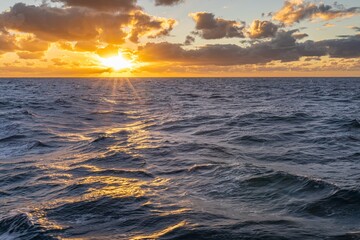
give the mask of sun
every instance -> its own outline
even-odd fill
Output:
[[[99,60],[102,65],[106,67],[108,67],[114,70],[115,71],[119,71],[124,69],[128,69],[132,67],[133,66],[133,62],[132,61],[125,58],[124,57],[121,52],[118,55],[105,58],[99,57]]]

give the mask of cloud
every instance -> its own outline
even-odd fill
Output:
[[[333,27],[335,27],[335,24],[327,23],[326,22],[323,26],[328,28]]]
[[[7,33],[1,33],[0,31],[0,54],[3,53],[12,51],[18,48],[17,47],[14,43],[15,41],[15,40],[13,36]]]
[[[148,43],[144,46],[140,47],[138,53],[140,61],[151,62],[173,62],[185,64],[226,66],[235,65],[258,64],[268,63],[272,61],[278,61],[285,62],[298,60],[302,57],[314,57],[327,55],[326,44],[318,44],[312,41],[307,41],[303,43],[297,43],[295,38],[291,35],[298,30],[291,31],[279,31],[272,40],[254,44],[248,47],[243,47],[232,44],[222,44],[206,45],[197,49],[188,50],[184,50],[180,44],[173,44],[165,42],[161,43]]]
[[[44,56],[44,52],[41,51],[37,52],[22,51],[20,52],[16,52],[16,54],[17,54],[19,58],[24,59],[40,59]]]
[[[19,57],[25,59],[34,59],[38,57],[40,58],[44,56],[44,52],[48,49],[49,43],[36,38],[32,36],[16,36],[5,31],[0,33],[0,55],[9,52],[16,52]]]
[[[244,38],[243,28],[245,27],[244,24],[236,21],[227,20],[220,18],[215,18],[214,14],[205,12],[198,12],[190,14],[190,15],[196,23],[196,33],[204,39],[210,39],[233,38]]]
[[[184,44],[185,45],[187,46],[190,45],[195,42],[195,38],[193,36],[189,35],[187,36],[186,37]]]
[[[137,0],[84,0],[50,0],[53,2],[60,2],[69,7],[83,7],[104,11],[128,11],[140,8],[137,5]]]
[[[16,43],[19,49],[21,50],[25,50],[29,52],[43,52],[47,50],[50,44],[46,41],[43,41],[32,36],[26,36],[21,38],[16,42]]]
[[[117,30],[120,40],[123,40],[123,33],[119,28],[130,21],[130,15],[113,15],[105,13],[98,13],[77,8],[54,8],[46,6],[28,6],[22,3],[17,3],[7,12],[3,12],[0,16],[0,24],[5,28],[22,32],[31,33],[42,39],[50,41],[65,40],[75,41],[93,39],[102,35],[98,30],[101,29],[110,29],[106,31],[116,32]]]
[[[115,45],[109,45],[107,46],[102,48],[98,48],[96,51],[96,54],[102,57],[106,57],[113,56],[115,54],[119,52],[119,46]]]
[[[131,35],[129,39],[133,42],[137,43],[139,39],[139,37],[146,35],[150,36],[150,38],[154,38],[162,36],[167,36],[172,31],[174,26],[176,23],[176,21],[172,19],[158,18],[152,17],[143,13],[143,12],[138,11],[134,14],[134,18],[132,22],[132,26],[133,30],[132,29]],[[149,35],[149,33],[153,33],[151,34]]]
[[[352,36],[342,39],[334,39],[315,42],[310,40],[302,43],[297,43],[294,34],[298,30],[286,31],[280,30],[272,40],[263,42],[259,42],[248,47],[243,47],[232,44],[220,44],[206,45],[196,49],[186,50],[179,44],[174,44],[165,42],[159,43],[148,43],[138,49],[139,60],[146,62],[167,62],[187,66],[205,66],[209,65],[218,66],[229,66],[255,64],[266,64],[275,61],[279,61],[283,63],[297,61],[303,58],[319,59],[319,57],[326,56],[333,58],[360,58],[360,36]]]
[[[327,49],[328,55],[333,58],[356,58],[360,57],[360,35],[356,35],[354,36],[348,36],[342,39],[333,39],[320,41],[317,45],[326,47]]]
[[[77,41],[73,48],[72,46],[71,49],[72,51],[76,51],[83,52],[81,51],[88,52],[96,52],[99,47],[98,43],[97,42],[85,41]]]
[[[184,1],[185,0],[155,0],[155,5],[158,6],[169,6],[178,4]]]
[[[138,42],[140,37],[148,37],[153,38],[168,35],[173,28],[176,22],[175,20],[155,17],[133,8],[127,12],[104,12],[100,7],[110,7],[110,4],[120,4],[120,2],[130,2],[128,1],[108,1],[104,4],[99,4],[99,1],[88,1],[66,0],[65,3],[70,5],[66,8],[52,7],[44,4],[40,6],[26,5],[23,3],[17,3],[7,11],[0,14],[0,29],[5,29],[2,31],[15,31],[34,35],[36,39],[46,42],[57,42],[62,41],[79,42],[77,45],[79,49],[89,48],[92,43],[97,42],[100,44],[123,44],[128,39],[134,42]],[[10,48],[11,43],[6,40],[6,35],[2,33],[1,44],[3,49]],[[26,44],[29,48],[34,44]],[[90,8],[85,8],[85,2]],[[24,46],[23,50],[28,50]],[[126,8],[126,3],[123,8]],[[48,47],[48,44],[43,45]]]
[[[61,66],[68,65],[68,63],[64,61],[60,58],[55,58],[51,59],[51,60],[55,66]]]
[[[292,35],[295,39],[300,40],[305,38],[309,36],[309,35],[305,33],[301,33],[295,32],[297,33],[293,33]]]
[[[306,19],[311,20],[318,18],[324,20],[332,20],[330,19],[350,17],[360,13],[360,7],[346,8],[340,8],[337,4],[335,9],[329,5],[322,4],[317,4],[309,2],[302,0],[286,0],[283,7],[277,12],[273,14],[273,20],[277,20],[286,25],[291,25]]]
[[[275,24],[269,21],[265,21],[255,20],[247,30],[247,33],[250,38],[257,38],[255,39],[261,38],[274,37],[276,33],[278,30],[278,26]]]
[[[128,11],[136,9],[141,9],[137,4],[137,0],[50,0],[53,2],[59,2],[64,4],[64,6],[73,7],[82,7],[94,9],[101,11],[109,11],[113,12],[122,11]],[[184,1],[185,0],[155,0],[155,5],[158,6],[172,6],[180,3]]]

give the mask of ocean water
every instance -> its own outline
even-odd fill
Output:
[[[53,239],[102,240],[119,239],[302,239],[360,239],[360,79],[353,78],[205,79],[0,79],[0,240],[36,240]]]

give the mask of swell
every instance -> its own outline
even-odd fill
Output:
[[[359,194],[358,183],[359,155],[359,81],[315,79],[171,79],[163,80],[151,79],[131,80],[138,96],[128,87],[116,87],[117,80],[76,79],[6,80],[0,82],[12,87],[14,91],[0,90],[1,119],[0,124],[0,195],[2,202],[0,212],[23,209],[42,212],[44,219],[37,221],[30,214],[6,215],[0,221],[0,239],[51,239],[53,235],[62,238],[99,239],[317,239],[358,239]],[[44,226],[47,221],[60,227],[58,231]]]
[[[46,230],[42,228],[39,224],[34,224],[30,219],[27,214],[20,214],[13,216],[4,218],[0,220],[0,239],[9,240],[14,240],[18,239],[25,240],[55,240],[55,238],[50,236],[46,233]]]
[[[353,219],[357,219],[360,213],[360,191],[353,189],[338,189],[331,194],[325,197],[318,200],[305,205],[302,210],[309,214],[320,217],[333,217],[342,218],[346,217],[348,220]]]
[[[26,138],[26,135],[25,135],[16,134],[9,136],[1,138],[0,137],[0,142],[8,142],[20,139],[22,139]]]
[[[296,112],[289,114],[285,115],[279,115],[269,112],[251,112],[253,113],[248,113],[239,115],[235,117],[234,117],[229,121],[226,124],[230,126],[244,126],[258,124],[273,123],[282,124],[280,123],[291,124],[302,124],[310,122],[316,120],[316,117],[304,112]]]
[[[257,174],[258,176],[245,177],[244,179],[238,180],[236,182],[238,186],[235,188],[227,191],[227,196],[237,197],[235,196],[244,197],[253,197],[259,201],[263,201],[264,195],[268,201],[274,201],[280,205],[284,204],[283,200],[285,199],[289,200],[298,199],[302,199],[306,196],[306,201],[313,199],[319,198],[325,194],[331,192],[337,187],[321,180],[317,180],[302,176],[293,175],[285,172],[273,172],[269,174]]]

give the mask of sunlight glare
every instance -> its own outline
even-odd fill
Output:
[[[100,58],[100,60],[101,64],[107,67],[111,68],[115,71],[119,71],[119,70],[131,68],[133,65],[132,61],[124,58],[122,54],[120,52],[119,55],[106,58]]]

